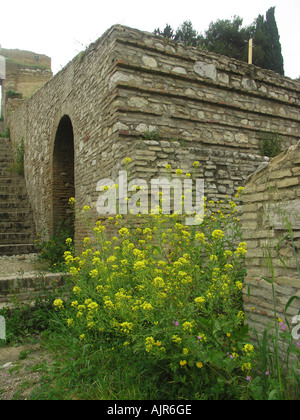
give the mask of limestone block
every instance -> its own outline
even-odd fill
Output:
[[[157,61],[152,57],[147,56],[143,56],[142,59],[144,65],[151,68],[155,68],[158,67]]]
[[[172,69],[172,72],[175,73],[183,75],[187,75],[187,72],[185,68],[181,67],[176,67]]]
[[[217,81],[217,70],[215,65],[211,63],[211,64],[205,63],[207,62],[197,61],[194,66],[194,72],[204,78],[213,79],[211,80]]]
[[[245,78],[242,79],[242,83],[241,83],[243,88],[247,90],[257,90],[257,86],[255,81],[251,79],[249,79],[245,77]]]
[[[148,101],[144,98],[140,97],[131,97],[128,102],[129,106],[137,108],[144,108],[148,105]]]

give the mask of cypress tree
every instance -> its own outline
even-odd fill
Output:
[[[254,49],[253,64],[263,68],[272,70],[284,76],[284,65],[279,34],[275,17],[275,7],[272,7],[266,12],[266,21],[263,16],[259,15],[256,21],[256,28],[254,38]]]

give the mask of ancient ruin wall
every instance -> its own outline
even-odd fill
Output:
[[[274,306],[272,285],[268,280],[274,281],[276,297],[277,317],[282,319],[286,328],[286,333],[291,334],[291,330],[297,326],[292,324],[293,317],[299,313],[300,283],[300,276],[297,265],[297,258],[300,262],[300,145],[300,141],[296,146],[292,146],[285,152],[262,166],[260,171],[254,174],[247,183],[244,193],[242,211],[244,238],[248,246],[246,262],[247,268],[247,276],[245,281],[244,296],[246,315],[246,320],[252,329],[256,329],[260,338],[268,326],[274,327]],[[293,296],[299,296],[292,303],[285,312],[286,306]],[[291,329],[287,328],[285,313]]]
[[[243,185],[247,177],[265,160],[258,152],[257,143],[261,133],[281,134],[286,146],[296,143],[299,137],[300,119],[300,85],[292,80],[229,58],[200,51],[194,48],[187,48],[151,34],[120,26],[114,26],[84,52],[78,55],[59,73],[14,113],[11,126],[12,140],[17,143],[23,137],[26,151],[25,162],[26,182],[38,230],[45,228],[50,232],[53,226],[53,158],[56,133],[62,118],[67,115],[73,127],[75,162],[75,192],[78,206],[89,205],[94,209],[99,193],[95,190],[99,179],[110,177],[116,179],[119,170],[124,168],[123,161],[126,156],[131,157],[131,176],[149,179],[166,173],[165,164],[171,164],[174,169],[179,168],[190,172],[194,161],[200,161],[198,175],[205,178],[206,194],[215,199],[234,194],[238,186]],[[81,225],[77,220],[77,234],[81,237]]]

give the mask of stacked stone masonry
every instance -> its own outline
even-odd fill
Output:
[[[268,280],[274,281],[276,296],[277,315],[287,327],[286,316],[291,329],[285,331],[289,335],[296,326],[292,324],[293,317],[299,314],[300,306],[299,302],[300,294],[300,273],[297,266],[297,258],[300,262],[300,142],[277,157],[271,160],[269,164],[265,164],[248,180],[244,193],[242,210],[243,234],[248,246],[248,251],[246,260],[247,270],[244,292],[245,309],[247,316],[247,322],[251,328],[257,330],[260,339],[266,327],[274,327],[274,306],[272,285]],[[289,307],[285,310],[288,303],[293,296],[297,296]]]
[[[117,25],[109,29],[102,37],[74,59],[14,113],[11,123],[12,142],[17,142],[23,137],[25,144],[25,163],[26,183],[38,232],[45,228],[51,234],[56,223],[53,197],[62,202],[70,190],[70,181],[65,182],[66,189],[60,188],[59,196],[52,190],[58,176],[65,176],[63,169],[57,174],[54,169],[55,165],[59,126],[61,122],[67,119],[71,122],[68,138],[74,138],[74,190],[78,207],[89,205],[94,209],[99,194],[96,190],[97,181],[104,178],[116,178],[120,169],[124,169],[124,157],[131,157],[130,171],[133,177],[140,177],[147,180],[166,174],[165,165],[190,171],[195,159],[200,162],[198,175],[205,178],[206,192],[210,198],[220,198],[234,194],[238,186],[243,185],[246,179],[265,159],[259,155],[257,143],[260,133],[280,133],[286,146],[297,143],[300,124],[300,85],[290,79],[229,58],[182,46],[151,34]],[[84,227],[76,220],[76,237],[78,241],[84,234]],[[148,134],[154,131],[159,134],[155,138]],[[70,172],[68,179],[73,179]]]

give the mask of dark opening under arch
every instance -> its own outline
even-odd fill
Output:
[[[53,197],[53,232],[54,234],[60,225],[63,229],[68,228],[70,232],[70,236],[74,237],[74,226],[73,213],[69,203],[69,199],[75,196],[74,171],[74,138],[73,127],[69,116],[64,115],[60,121],[56,133],[53,152],[53,184],[52,189]]]

